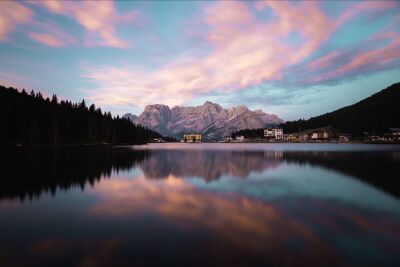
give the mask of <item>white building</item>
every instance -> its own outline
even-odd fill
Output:
[[[311,136],[311,139],[316,140],[328,139],[329,138],[329,134],[327,130],[320,130],[318,131],[314,131]]]
[[[390,133],[389,134],[391,140],[394,141],[400,141],[400,128],[389,128]]]
[[[245,138],[243,137],[245,136],[236,136],[236,140],[240,142],[243,142]]]
[[[318,139],[318,132],[313,132],[311,136],[311,139],[315,139],[313,140]]]
[[[264,137],[267,139],[279,139],[279,140],[283,139],[283,129],[279,128],[270,128],[268,129],[264,129]]]
[[[339,142],[342,142],[343,143],[351,141],[351,135],[349,134],[343,134],[339,135]]]
[[[230,136],[224,136],[224,141],[226,142],[233,141],[233,138]]]

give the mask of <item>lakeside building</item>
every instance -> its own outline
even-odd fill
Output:
[[[363,132],[364,136],[364,141],[375,142],[385,141],[384,140],[385,138],[380,134],[376,132]]]
[[[233,138],[230,136],[224,136],[224,142],[228,142],[233,141]]]
[[[281,128],[266,128],[268,129],[264,129],[264,137],[267,139],[273,139],[282,140],[283,138],[283,129]]]
[[[369,142],[399,142],[400,140],[400,128],[390,128],[386,130],[388,131],[382,132],[363,132],[364,136],[364,141]]]
[[[284,134],[284,135],[283,139],[287,141],[297,141],[299,139],[298,135],[294,134]]]
[[[387,135],[388,138],[392,141],[400,141],[400,128],[389,128],[389,130],[386,135]]]
[[[164,139],[160,138],[156,138],[152,139],[152,142],[157,143],[166,143],[166,141]]]
[[[329,134],[327,130],[320,130],[318,131],[314,131],[311,135],[311,139],[314,140],[325,140],[329,138]]]
[[[309,134],[307,133],[305,133],[301,135],[300,134],[299,139],[301,141],[308,141],[309,139]]]
[[[245,140],[244,136],[236,136],[236,140],[240,142],[243,142]]]
[[[197,143],[201,142],[202,137],[201,134],[193,133],[195,134],[184,134],[182,141],[182,142],[189,143]]]
[[[339,142],[344,143],[351,141],[352,136],[349,134],[342,134],[340,135],[339,136]]]

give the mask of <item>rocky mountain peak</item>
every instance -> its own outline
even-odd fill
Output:
[[[244,105],[225,109],[216,103],[206,101],[203,105],[195,107],[188,107],[176,106],[171,109],[167,106],[161,104],[147,105],[144,110],[138,117],[128,113],[123,116],[128,117],[134,122],[150,128],[164,135],[180,138],[183,134],[191,132],[202,132],[204,139],[215,140],[219,140],[233,131],[249,128],[262,128],[272,124],[278,124],[284,121],[275,115],[265,113],[261,110],[251,111]]]
[[[222,109],[222,108],[219,104],[208,101],[207,101],[201,106],[199,107],[203,107],[203,108],[208,110],[220,112]]]
[[[151,105],[147,105],[144,110],[144,112],[151,112],[158,111],[163,110],[161,111],[170,110],[169,106],[161,104],[153,104]]]
[[[248,106],[243,105],[239,105],[241,106],[233,107],[228,109],[228,114],[229,112],[230,116],[236,116],[240,114],[245,113],[251,111],[246,107]]]

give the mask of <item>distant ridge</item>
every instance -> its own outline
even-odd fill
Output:
[[[280,124],[287,133],[310,129],[325,127],[329,126],[344,133],[349,133],[355,136],[362,136],[364,131],[373,132],[383,132],[392,127],[400,127],[400,83],[395,83],[379,92],[374,94],[367,98],[352,105],[344,107],[332,112],[305,120],[301,119],[296,121],[290,121]]]

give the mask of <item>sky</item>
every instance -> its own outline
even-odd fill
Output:
[[[261,109],[268,113],[273,113],[286,120],[291,120],[319,115],[356,102],[400,80],[400,1],[295,1],[291,2],[277,1],[101,1],[94,2],[60,1],[0,1],[0,84],[42,92],[46,97],[56,93],[59,98],[79,103],[82,99],[116,115],[122,115],[126,113],[140,114],[147,104],[160,104],[186,106],[200,105],[207,101],[217,102],[224,107],[246,105],[251,109]]]

